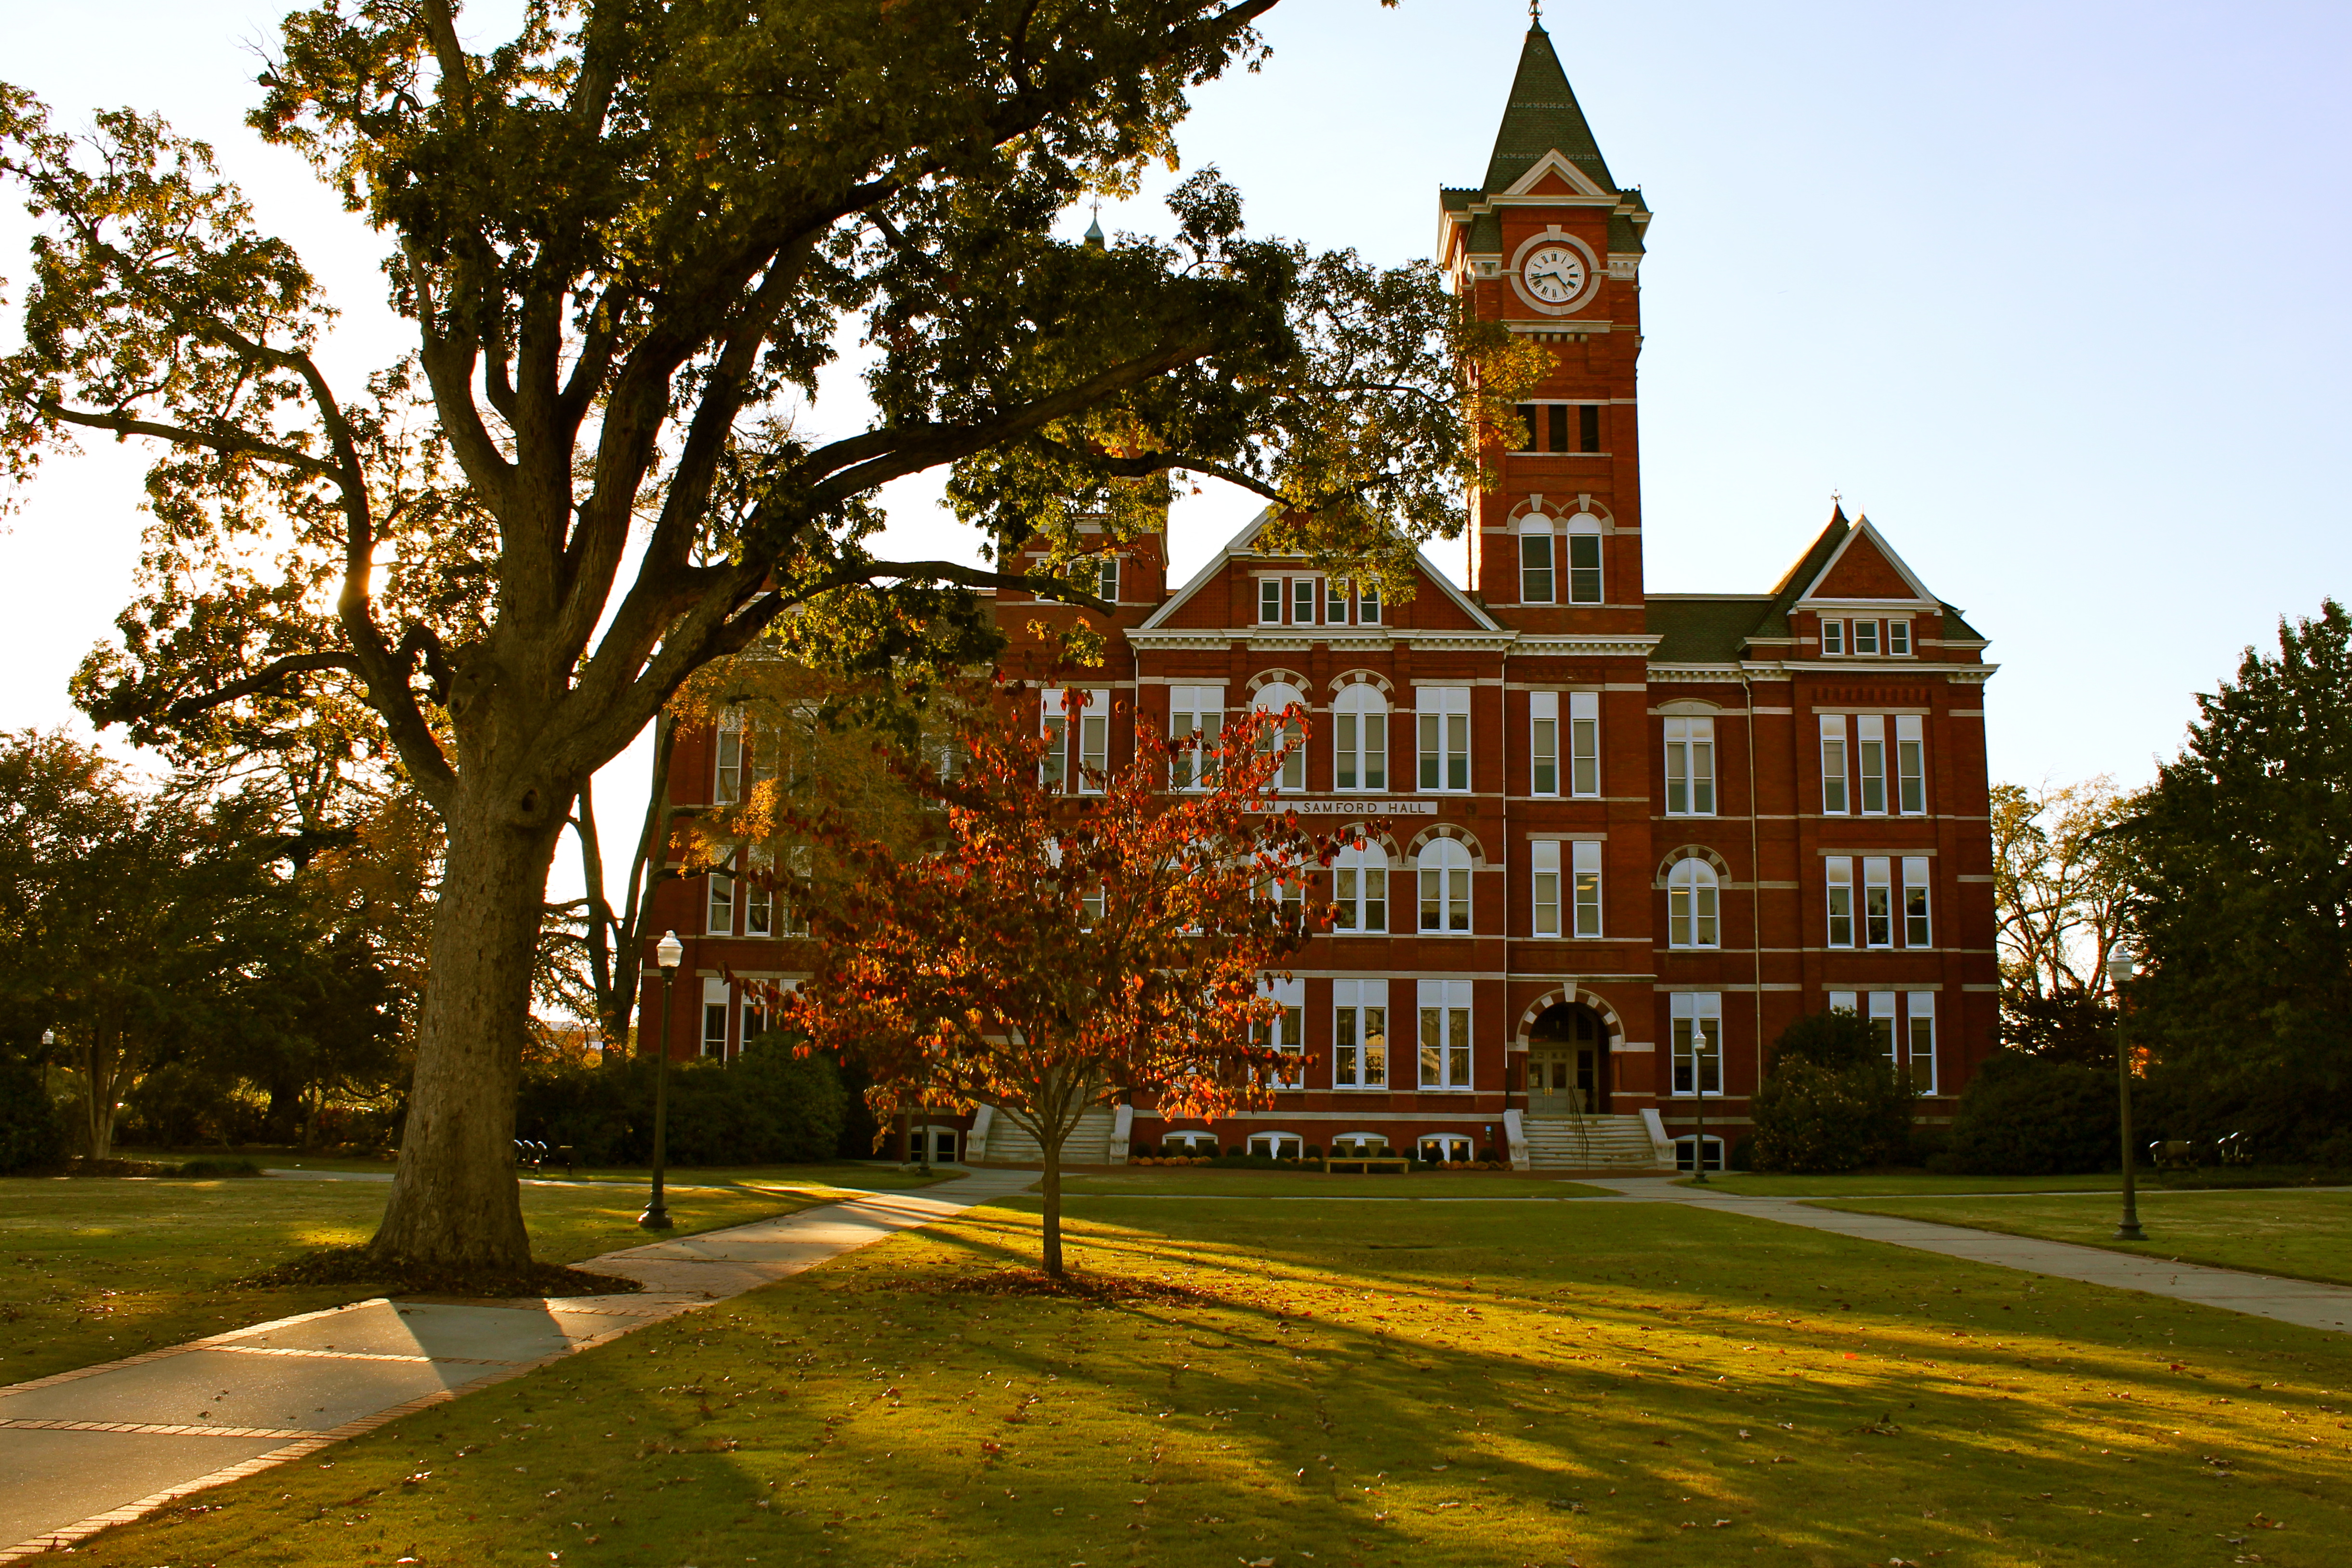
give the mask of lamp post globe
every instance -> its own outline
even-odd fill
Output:
[[[2137,1212],[2135,1144],[2132,1114],[2130,1054],[2122,1037],[2121,1019],[2125,1002],[2120,983],[2132,979],[2137,972],[2137,955],[2128,942],[2118,938],[2104,953],[2103,967],[2117,1008],[2116,1055],[2122,1179],[2122,1212],[2114,1236],[2118,1239],[2139,1241],[2147,1239]]]
[[[670,1041],[670,984],[675,972],[682,961],[684,948],[674,931],[667,931],[656,946],[656,965],[661,979],[658,1005],[661,1015],[657,1059],[653,1160],[648,1205],[637,1221],[643,1228],[668,1230],[674,1226],[667,1212],[664,1194],[666,1151],[666,1106],[667,1069]]]

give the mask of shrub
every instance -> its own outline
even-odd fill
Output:
[[[1960,1100],[1946,1148],[1930,1167],[1940,1172],[2012,1175],[2063,1174],[2112,1169],[2119,1161],[2119,1105],[2114,1074],[2081,1063],[2013,1051],[2000,1051],[1980,1063]]]
[[[66,1137],[46,1090],[42,1068],[31,1062],[0,1058],[0,1173],[57,1164],[64,1158]]]
[[[1769,1068],[1752,1102],[1752,1158],[1757,1170],[1807,1173],[1840,1172],[1901,1161],[1907,1152],[1913,1089],[1884,1055],[1866,1021],[1844,1011],[1811,1016],[1793,1022],[1776,1043]]]
[[[830,1057],[797,1055],[789,1040],[773,1035],[759,1037],[731,1064],[712,1060],[670,1064],[666,1156],[678,1165],[814,1162],[836,1156],[847,1107],[838,1071]],[[534,1065],[526,1068],[518,1104],[516,1135],[557,1148],[570,1145],[582,1163],[640,1163],[651,1159],[656,1069],[651,1060],[639,1059],[617,1066]]]
[[[1496,1150],[1492,1145],[1480,1148],[1477,1156],[1477,1161],[1490,1165],[1497,1162],[1498,1157]]]
[[[264,1173],[262,1167],[251,1159],[201,1158],[182,1163],[175,1173],[179,1177],[193,1179],[233,1177],[257,1177]]]
[[[1302,1152],[1306,1160],[1318,1160],[1322,1158],[1324,1152],[1321,1146],[1313,1144],[1306,1144]]]

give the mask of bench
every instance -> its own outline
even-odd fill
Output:
[[[1371,1173],[1375,1169],[1404,1173],[1410,1170],[1412,1162],[1408,1157],[1389,1155],[1376,1156],[1334,1155],[1327,1157],[1320,1162],[1325,1173],[1333,1173],[1343,1166],[1358,1168],[1364,1173]]]

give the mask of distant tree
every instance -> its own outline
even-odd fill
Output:
[[[918,762],[892,764],[908,786],[936,803],[941,816],[932,853],[912,856],[866,838],[838,813],[812,818],[809,831],[847,874],[808,914],[819,943],[815,972],[789,999],[780,1022],[822,1048],[860,1055],[874,1083],[867,1095],[880,1115],[946,1102],[965,1110],[987,1103],[1034,1138],[1044,1152],[1044,1269],[1062,1277],[1061,1165],[1064,1144],[1085,1112],[1152,1096],[1166,1114],[1208,1116],[1268,1097],[1278,1077],[1305,1068],[1272,1047],[1265,1028],[1277,1011],[1262,984],[1328,910],[1305,900],[1305,868],[1328,862],[1338,846],[1305,835],[1267,790],[1280,765],[1279,717],[1255,713],[1236,721],[1203,754],[1195,742],[1172,745],[1140,725],[1132,762],[1115,771],[1050,783],[1044,743],[980,716],[965,727],[953,775],[940,780]],[[1206,769],[1207,788],[1169,793],[1170,779]]]
[[[1752,1163],[1760,1171],[1827,1173],[1900,1162],[1908,1154],[1914,1087],[1895,1064],[1890,1046],[1872,1023],[1843,1008],[1799,1018],[1789,1025],[1773,1047],[1766,1076],[1752,1101]]]
[[[2113,1059],[2113,1004],[2100,982],[2100,958],[2121,931],[2126,891],[2123,851],[2113,832],[2130,810],[2131,802],[2103,774],[2080,783],[2032,788],[2006,783],[1994,786],[1991,805],[2003,1039],[2012,1048],[2075,1060]]]
[[[299,155],[379,235],[392,307],[413,325],[412,354],[355,384],[328,374],[331,302],[290,245],[267,232],[203,146],[132,110],[103,114],[88,140],[59,132],[29,92],[0,85],[0,174],[25,187],[36,234],[20,348],[0,358],[0,467],[19,477],[82,434],[153,442],[152,549],[170,566],[85,694],[92,714],[157,740],[220,709],[325,686],[345,692],[447,831],[447,857],[401,1158],[374,1254],[461,1268],[520,1268],[530,1248],[510,1173],[512,1118],[551,861],[583,784],[633,741],[696,668],[745,649],[777,625],[845,603],[956,638],[983,629],[975,587],[1010,584],[1100,606],[1070,584],[946,562],[878,559],[877,491],[895,478],[945,469],[955,509],[1001,538],[1042,531],[1057,554],[1082,553],[1081,518],[1126,534],[1145,522],[1119,485],[1176,470],[1216,475],[1286,507],[1286,537],[1336,567],[1399,579],[1417,541],[1462,527],[1462,500],[1547,358],[1539,346],[1472,316],[1429,262],[1392,269],[1244,233],[1238,193],[1203,168],[1171,196],[1171,237],[1071,243],[1053,230],[1085,194],[1130,191],[1149,163],[1172,163],[1189,91],[1264,54],[1255,26],[1275,0],[1148,0],[951,9],[839,0],[753,8],[531,3],[480,53],[455,0],[323,0],[288,17],[250,123]],[[872,346],[872,419],[791,421],[845,338]]]
[[[2236,679],[2197,699],[2200,713],[2178,758],[2165,765],[2118,836],[2129,857],[2128,923],[2145,950],[2148,969],[2128,989],[2127,1037],[2154,1054],[2164,1077],[2195,1080],[2199,1097],[2290,1157],[2331,1142],[2352,1157],[2352,1130],[2343,1108],[2352,1089],[2352,618],[2331,598],[2315,617],[2281,622],[2276,653],[2245,650]]]

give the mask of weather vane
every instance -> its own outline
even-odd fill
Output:
[[[1541,0],[1529,0],[1529,9],[1531,21],[1539,26],[1541,18]]]

